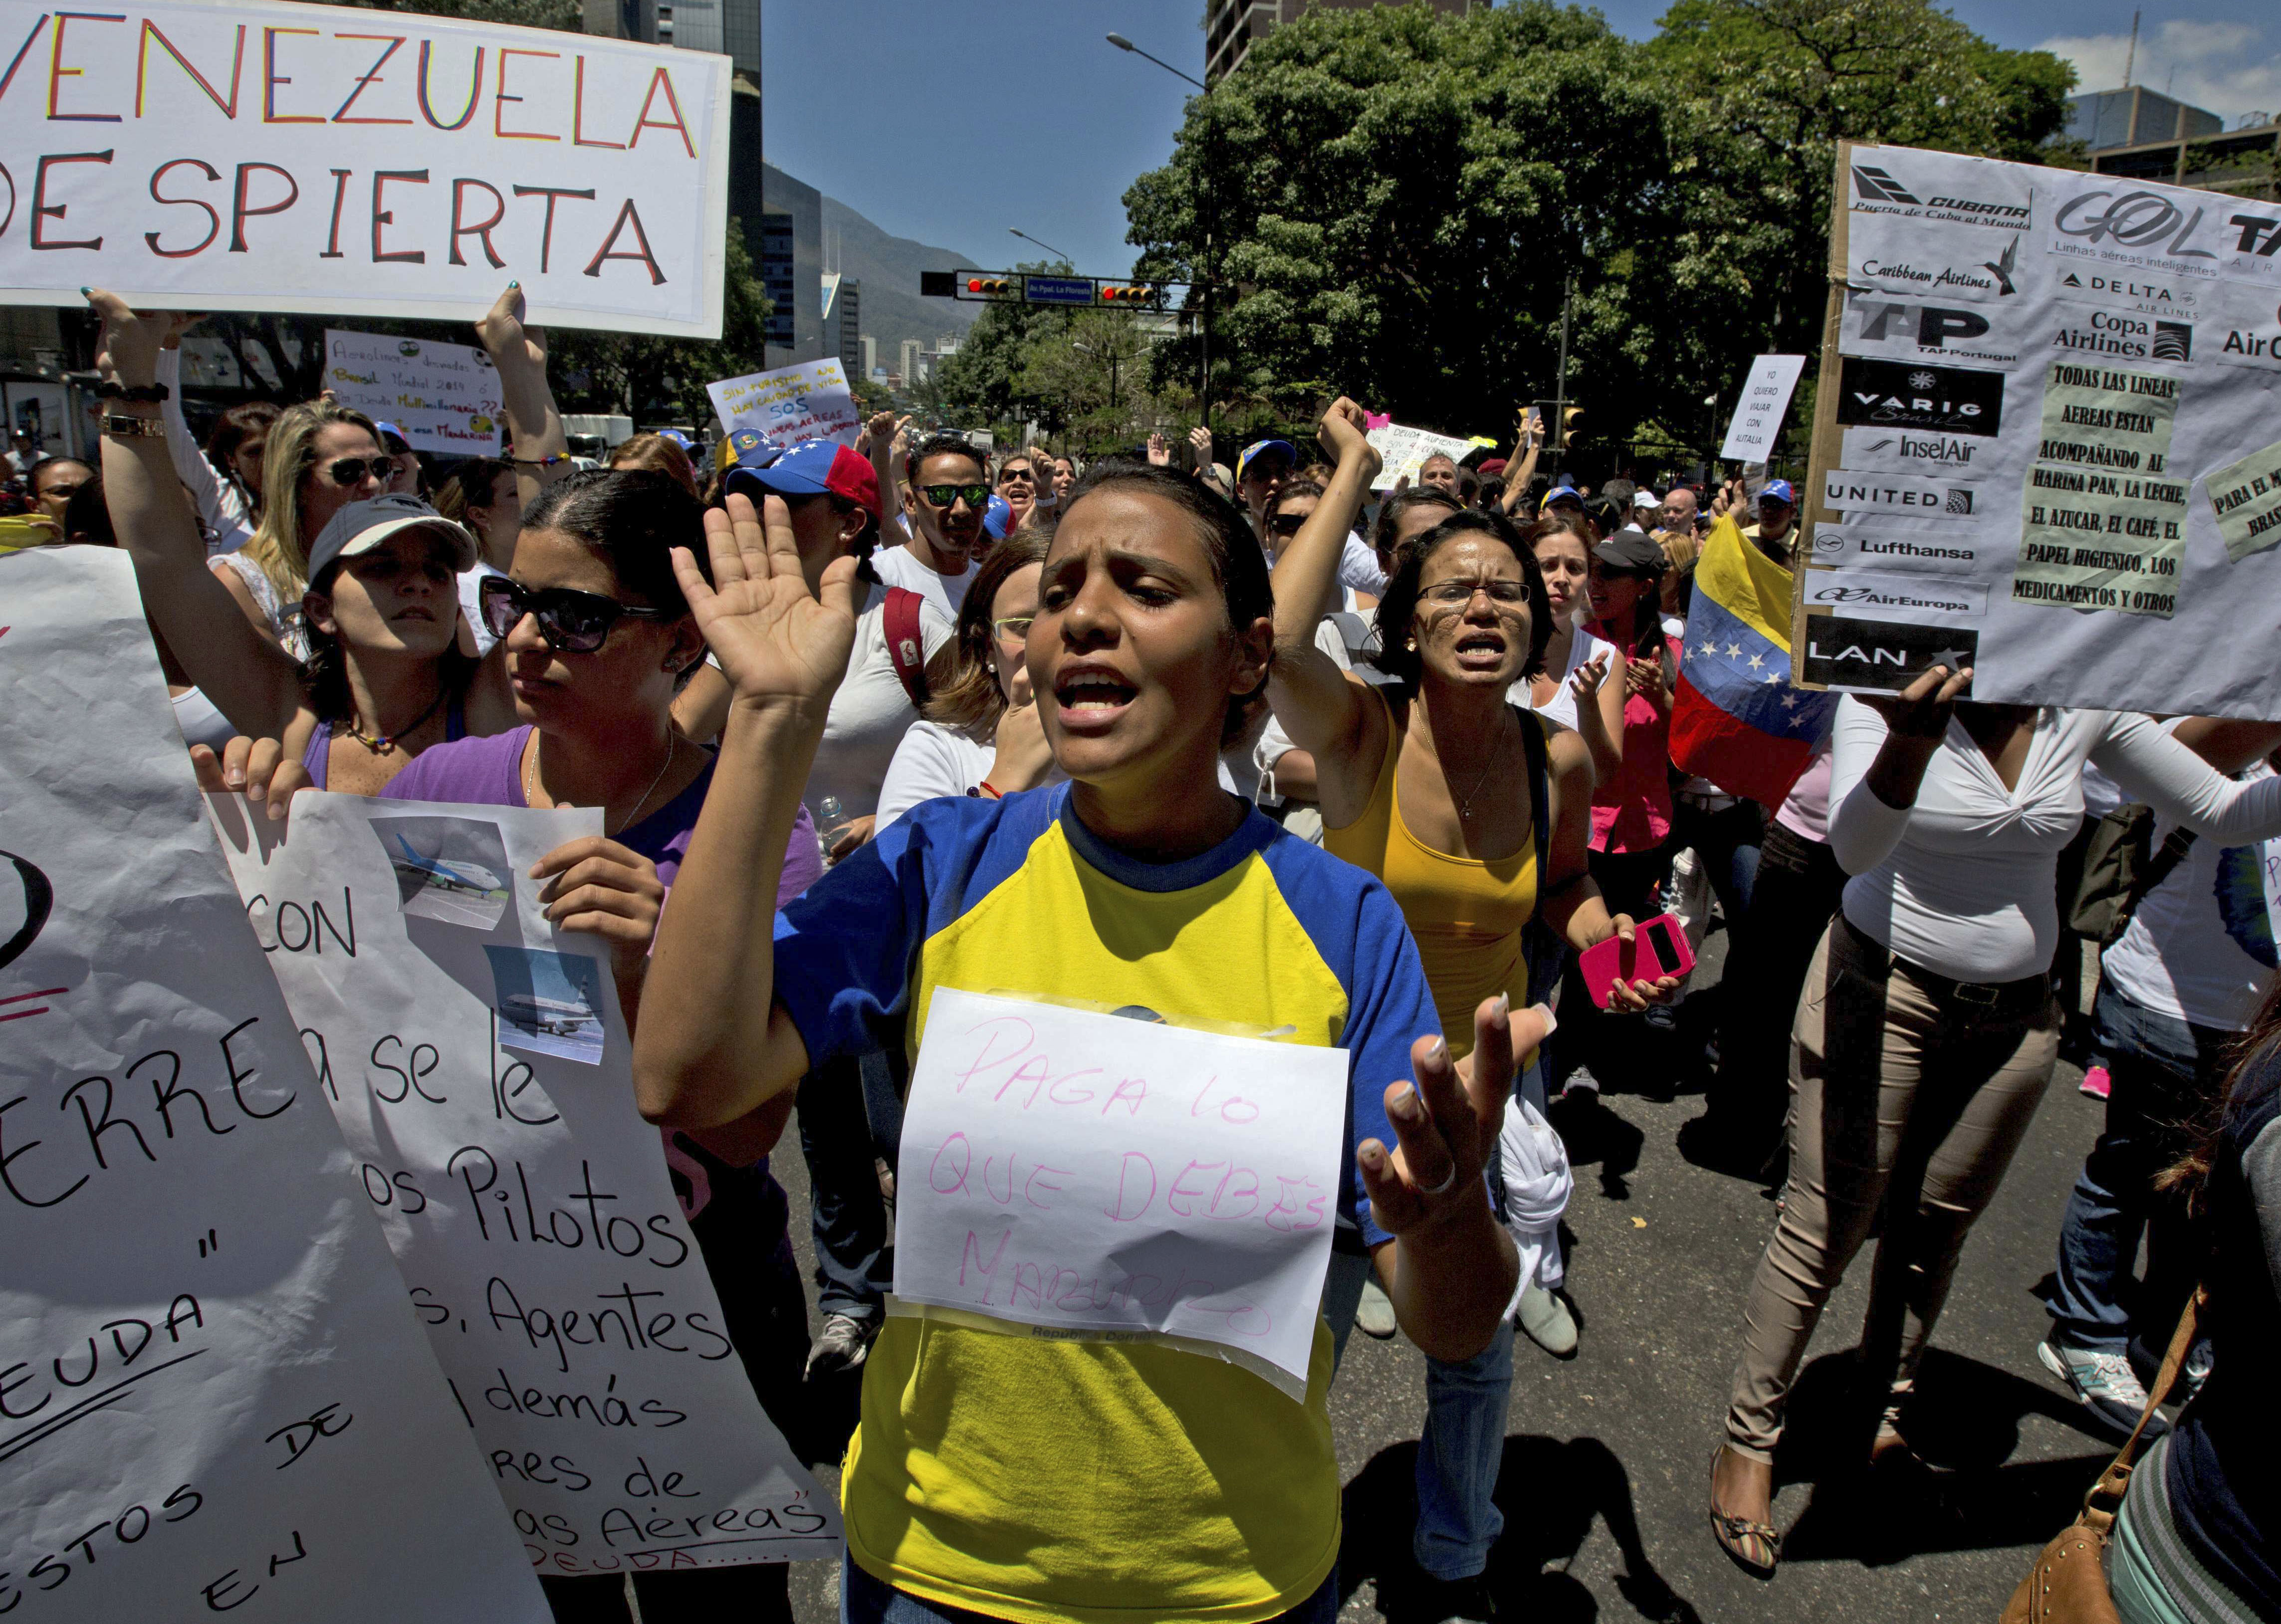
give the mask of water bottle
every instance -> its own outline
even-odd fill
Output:
[[[816,810],[816,829],[820,850],[828,864],[832,848],[851,820],[838,797],[827,796],[818,803]]]

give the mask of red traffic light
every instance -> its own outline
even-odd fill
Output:
[[[1103,285],[1100,291],[1100,299],[1105,303],[1132,303],[1148,301],[1153,296],[1154,290],[1149,287],[1139,285]]]
[[[978,278],[970,278],[967,283],[967,289],[969,292],[978,293],[983,290],[984,284],[982,280]]]

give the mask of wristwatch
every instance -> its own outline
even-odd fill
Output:
[[[164,437],[166,431],[164,420],[160,418],[126,414],[106,414],[103,419],[103,433],[121,437]]]

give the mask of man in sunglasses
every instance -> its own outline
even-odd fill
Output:
[[[937,435],[925,439],[913,450],[906,464],[915,532],[905,545],[885,549],[874,558],[874,568],[882,582],[918,592],[954,623],[970,580],[970,566],[991,544],[983,527],[991,493],[985,457],[956,435]]]

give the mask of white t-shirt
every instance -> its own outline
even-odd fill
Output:
[[[1542,706],[1533,704],[1531,682],[1525,679],[1514,682],[1507,692],[1510,702],[1549,718],[1574,731],[1578,725],[1577,702],[1567,683],[1572,673],[1604,651],[1609,656],[1607,674],[1603,681],[1622,681],[1622,662],[1612,645],[1578,627],[1571,637],[1569,655],[1565,668],[1557,673],[1554,696]]]
[[[2125,933],[2101,957],[2101,974],[2122,995],[2150,1011],[2193,1024],[2231,1031],[2245,1030],[2271,974],[2271,928],[2262,881],[2269,863],[2281,862],[2281,840],[2233,847],[2198,837],[2180,863],[2141,900]],[[2152,848],[2158,852],[2177,821],[2158,819]],[[2261,760],[2238,776],[2245,783],[2274,776]],[[2262,960],[2245,947],[2246,938],[2269,956]]]
[[[904,735],[918,719],[886,645],[885,591],[874,589],[870,604],[860,619],[847,673],[833,698],[802,799],[820,827],[826,821],[816,812],[824,797],[836,797],[847,818],[874,814],[889,766]],[[921,605],[920,622],[924,657],[930,658],[955,636],[955,625],[929,601]]]
[[[1391,681],[1367,662],[1366,656],[1376,649],[1376,635],[1372,620],[1353,610],[1354,590],[1348,588],[1343,597],[1348,607],[1325,617],[1318,625],[1314,643],[1343,671],[1356,672],[1375,686]],[[1295,747],[1278,719],[1271,714],[1253,750],[1252,766],[1257,775],[1257,794],[1252,798],[1274,803],[1285,798],[1274,793],[1269,781],[1277,762]]]
[[[491,633],[480,610],[479,596],[482,581],[487,577],[506,573],[478,559],[474,567],[458,575],[458,589],[460,606],[472,632],[478,658],[487,656],[499,640]]]
[[[2281,777],[2240,783],[2223,777],[2142,714],[2048,708],[2040,710],[2015,788],[2007,791],[1969,734],[1953,719],[1926,768],[1914,807],[1891,807],[1865,781],[1888,732],[1879,712],[1849,695],[1840,704],[1835,725],[1829,833],[1834,856],[1852,875],[1842,903],[1846,920],[1896,955],[1944,975],[1975,982],[2005,982],[2047,973],[2056,948],[2055,859],[2082,823],[2082,765],[2092,758],[2131,797],[2195,827],[2202,838],[2234,846],[2281,835]]]
[[[978,789],[997,758],[994,744],[978,743],[963,730],[921,720],[911,726],[896,749],[878,801],[876,835],[923,801],[947,796],[964,796]],[[1055,766],[1039,785],[1061,782],[1065,775]]]
[[[976,572],[972,564],[957,575],[945,575],[928,566],[909,548],[899,546],[875,550],[872,559],[873,569],[884,584],[921,592],[955,628],[957,614]]]

